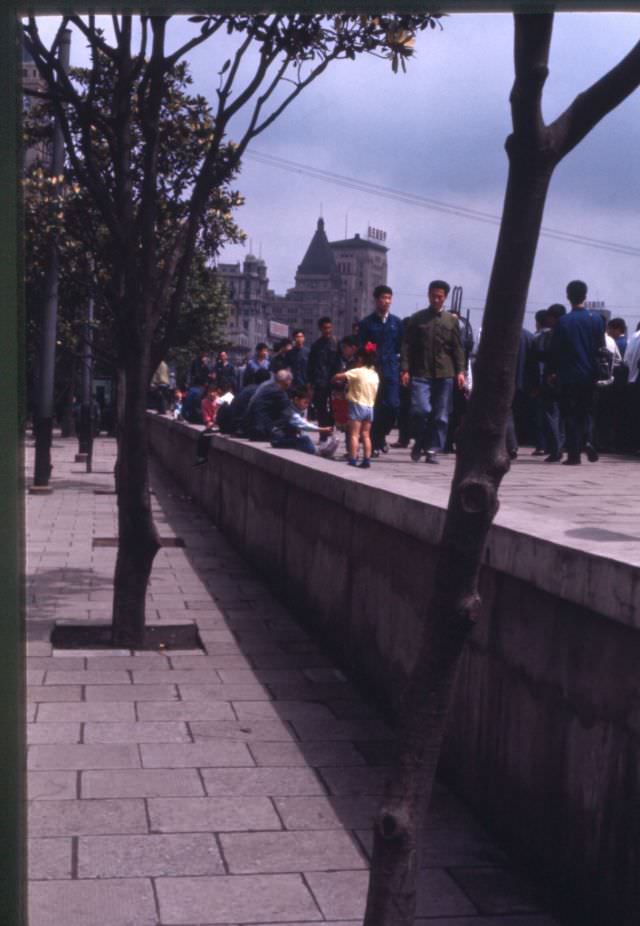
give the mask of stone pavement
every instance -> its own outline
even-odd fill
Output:
[[[205,651],[158,653],[52,650],[48,638],[55,619],[109,620],[114,548],[92,548],[92,537],[116,536],[115,497],[106,493],[112,486],[114,442],[97,440],[92,475],[73,461],[77,443],[58,439],[54,448],[53,494],[27,498],[29,823],[29,926],[204,926],[244,924],[360,923],[365,899],[371,819],[384,776],[390,731],[205,517],[161,473],[154,473],[154,511],[162,537],[182,536],[186,547],[163,547],[156,558],[148,598],[148,620],[160,624],[187,618],[197,621]],[[446,789],[437,785],[422,862],[418,909],[422,926],[558,926],[541,908],[540,892],[517,873],[469,812]],[[429,479],[446,480],[449,465],[429,468]],[[396,453],[383,467],[405,467]]]

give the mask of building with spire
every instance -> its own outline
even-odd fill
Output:
[[[336,336],[351,334],[353,323],[372,311],[372,294],[375,287],[387,281],[387,247],[380,242],[386,238],[383,232],[370,228],[366,239],[357,234],[351,239],[329,242],[326,232],[324,219],[321,217],[296,273],[294,286],[282,297],[270,290],[265,261],[249,254],[242,263],[217,265],[217,273],[227,290],[229,301],[228,340],[238,355],[251,350],[261,341],[272,342],[300,327],[311,341],[316,338],[319,318],[327,315],[332,319]]]

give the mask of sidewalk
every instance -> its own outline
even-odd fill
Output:
[[[156,624],[196,619],[206,650],[164,654],[96,651],[53,651],[47,639],[57,619],[109,620],[115,548],[92,548],[91,538],[116,536],[115,495],[106,494],[113,486],[114,442],[103,438],[95,443],[94,474],[74,462],[76,441],[55,440],[52,495],[27,497],[27,515],[30,852],[30,926],[205,926],[243,924],[361,923],[364,907],[371,820],[383,781],[390,732],[205,517],[158,471],[153,476],[155,518],[163,537],[182,537],[186,546],[161,548],[155,562],[149,591],[148,620]],[[508,861],[464,807],[439,785],[433,801],[421,875],[418,912],[425,926],[558,926],[539,906],[534,890],[510,871]]]

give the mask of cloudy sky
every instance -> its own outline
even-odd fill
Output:
[[[472,321],[479,323],[497,237],[497,224],[454,213],[459,208],[500,216],[507,169],[504,141],[510,129],[508,98],[513,79],[513,23],[510,14],[457,14],[443,18],[443,28],[420,35],[407,74],[393,74],[388,62],[371,58],[337,63],[308,88],[281,118],[253,143],[253,151],[409,195],[385,197],[311,177],[298,168],[284,170],[247,156],[236,185],[247,199],[237,218],[249,237],[246,246],[229,248],[220,256],[223,261],[241,260],[250,247],[266,261],[272,288],[283,294],[292,282],[321,213],[331,240],[366,232],[369,224],[387,231],[389,282],[394,290],[394,308],[402,317],[424,304],[427,280],[438,276],[464,288],[463,306],[472,309]],[[567,280],[585,278],[591,299],[604,300],[613,313],[635,325],[640,318],[640,245],[637,216],[640,197],[640,91],[604,120],[556,169],[543,221],[544,228],[636,249],[634,254],[620,254],[602,244],[593,247],[542,235],[529,294],[528,324],[535,310],[563,299]],[[543,110],[549,122],[569,104],[573,97],[613,66],[640,37],[640,14],[557,14]],[[229,50],[214,40],[191,54],[195,89],[213,99],[219,69]],[[197,27],[175,18],[170,35],[176,44]],[[72,63],[84,64],[84,42],[74,35]],[[430,207],[420,200],[437,200],[446,210]]]

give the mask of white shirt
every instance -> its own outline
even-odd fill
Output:
[[[640,331],[637,331],[628,342],[625,354],[624,361],[629,370],[628,383],[634,383],[637,381],[640,371]]]

